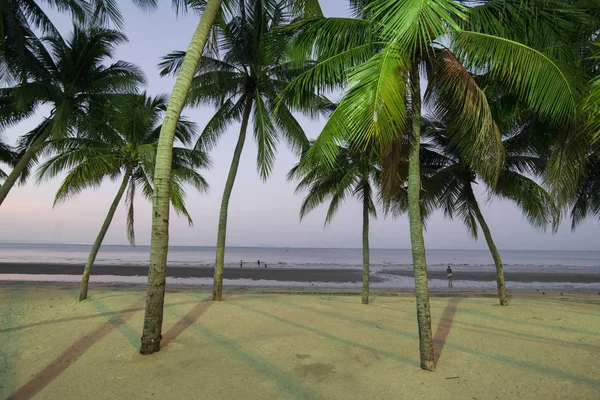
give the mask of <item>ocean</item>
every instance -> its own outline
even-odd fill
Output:
[[[258,260],[276,268],[362,268],[362,249],[322,248],[281,248],[259,247],[228,247],[226,251],[226,267],[238,267],[242,260],[246,266],[256,265]],[[500,250],[504,266],[508,270],[524,270],[546,272],[600,272],[600,251],[540,251]],[[85,264],[91,245],[57,244],[18,244],[0,243],[0,263],[32,263]],[[471,270],[494,268],[493,260],[488,250],[441,250],[433,249],[427,251],[428,266],[432,268],[451,266],[467,267]],[[95,264],[114,265],[148,265],[149,257],[149,246],[103,245],[98,255]],[[215,247],[170,246],[167,262],[172,266],[209,267],[214,265]],[[372,265],[393,268],[411,267],[411,251],[407,249],[371,249],[370,256]]]
[[[362,249],[313,248],[227,247],[225,270],[237,269],[225,274],[225,283],[229,285],[280,287],[320,287],[360,288],[362,257]],[[524,289],[544,288],[600,290],[600,251],[542,251],[500,250],[510,287]],[[91,246],[67,244],[18,244],[0,243],[0,264],[14,266],[11,273],[0,273],[0,281],[15,280],[42,281],[79,281],[79,268],[68,271],[68,275],[52,272],[44,273],[44,268],[49,268],[53,265],[82,265],[86,262]],[[466,289],[495,289],[495,266],[488,250],[441,250],[433,249],[427,251],[428,268],[430,272],[430,288],[446,288],[445,268],[451,266],[455,274],[454,286]],[[95,264],[105,266],[102,274],[92,274],[92,282],[144,284],[146,280],[144,271],[136,272],[134,276],[118,276],[118,266],[147,266],[149,262],[149,246],[104,245],[98,254]],[[372,287],[384,289],[413,288],[411,253],[410,249],[371,249],[371,273],[373,277]],[[167,263],[170,267],[206,269],[201,277],[168,277],[168,283],[177,284],[212,285],[212,273],[206,273],[214,266],[215,247],[202,247],[170,246]],[[297,278],[309,269],[322,270],[346,270],[346,273],[324,273],[330,277],[325,281],[304,282]],[[31,276],[20,271],[18,265],[23,264],[39,264],[39,269]],[[261,270],[268,264],[268,270],[257,271],[259,260]],[[240,261],[245,269],[240,270]],[[350,278],[335,278],[342,275]]]

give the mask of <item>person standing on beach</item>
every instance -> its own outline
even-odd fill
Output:
[[[448,279],[448,287],[453,287],[452,278],[452,270],[450,266],[448,266],[446,270]]]
[[[240,268],[243,268],[243,260],[240,260]]]
[[[260,260],[257,260],[257,264],[259,268],[260,266]]]

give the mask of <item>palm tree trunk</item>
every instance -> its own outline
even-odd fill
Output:
[[[173,89],[162,126],[157,150],[154,183],[150,267],[148,278],[148,286],[143,330],[140,350],[140,354],[151,354],[160,350],[160,346],[165,288],[167,255],[168,251],[168,239],[172,154],[174,137],[176,126],[186,101],[189,90],[212,26],[220,9],[221,0],[209,0],[192,38]]]
[[[508,305],[505,281],[502,261],[500,255],[494,242],[489,228],[483,216],[476,200],[474,202],[474,209],[478,222],[481,227],[490,251],[494,260],[496,269],[496,277],[499,300],[501,306],[506,306]]]
[[[128,181],[129,180],[131,171],[128,169],[126,172],[121,185],[113,201],[99,233],[92,247],[85,266],[80,287],[79,302],[87,299],[89,279],[92,267],[102,243],[106,233],[108,230],[120,201],[126,189]]]
[[[409,160],[408,193],[410,232],[412,251],[418,324],[420,349],[420,364],[422,369],[431,371],[435,369],[433,339],[432,335],[426,259],[420,204],[421,179],[420,172],[420,140],[421,118],[421,101],[419,63],[415,61],[412,69],[411,78],[412,106],[412,130],[410,139]]]
[[[35,155],[38,151],[41,145],[45,142],[51,132],[47,129],[46,132],[40,135],[31,145],[21,157],[16,165],[6,179],[0,188],[0,205],[1,205],[18,179],[27,166],[29,162]]]
[[[363,196],[363,229],[362,233],[363,255],[363,275],[362,298],[362,304],[369,304],[369,281],[370,277],[369,275],[370,265],[369,232],[369,198],[370,194],[368,190],[365,188]]]
[[[224,190],[222,200],[219,217],[214,276],[213,289],[213,301],[222,301],[223,278],[227,222],[228,214],[228,207],[233,186],[236,178],[241,154],[244,146],[248,124],[253,102],[253,96],[249,93],[245,106],[239,135]]]

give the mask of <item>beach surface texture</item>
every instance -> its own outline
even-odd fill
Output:
[[[207,289],[170,287],[166,297],[161,351],[149,357],[138,354],[144,311],[145,288],[92,286],[89,301],[77,302],[78,287],[73,284],[3,283],[0,287],[0,398],[78,399],[188,398],[235,399],[538,399],[600,399],[600,295],[596,293],[521,292],[511,295],[509,307],[499,307],[493,293],[439,293],[431,298],[431,306],[437,368],[433,373],[420,370],[414,296],[410,292],[393,296],[374,295],[367,306],[360,304],[360,295],[272,293],[256,290],[226,290],[224,302],[211,302]]]

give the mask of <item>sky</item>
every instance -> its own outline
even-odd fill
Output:
[[[256,147],[249,131],[230,203],[226,244],[233,246],[321,247],[356,248],[361,246],[361,207],[354,199],[348,199],[330,224],[324,228],[326,206],[320,207],[300,221],[298,214],[302,196],[295,193],[295,183],[286,181],[286,174],[297,161],[295,156],[281,143],[272,175],[265,183],[258,176],[256,166]],[[0,209],[0,241],[20,241],[81,244],[94,242],[119,185],[106,180],[99,189],[86,191],[72,200],[53,209],[53,199],[61,179],[38,183],[31,179],[25,186],[14,187]],[[117,48],[115,59],[137,63],[147,76],[147,91],[151,94],[170,93],[174,83],[173,78],[160,78],[157,65],[160,57],[174,50],[185,50],[198,21],[195,15],[177,17],[170,7],[170,1],[161,0],[159,9],[149,14],[134,7],[132,1],[120,1],[126,24],[125,30],[130,42]],[[498,248],[520,250],[597,250],[600,226],[596,220],[587,220],[572,234],[569,223],[564,223],[557,234],[543,233],[531,227],[513,203],[495,199],[490,202],[484,188],[476,187],[476,193]],[[211,186],[209,194],[199,194],[192,188],[188,189],[187,207],[194,221],[193,227],[189,227],[186,220],[171,213],[170,226],[170,245],[215,246],[217,225],[222,192],[239,130],[239,124],[234,124],[228,130],[212,153],[212,168],[201,172]],[[482,233],[478,241],[474,240],[460,221],[450,221],[437,212],[428,222],[425,234],[426,246],[431,249],[487,249]],[[371,223],[371,247],[376,248],[410,248],[408,217],[386,218],[380,213],[379,218]],[[151,227],[151,204],[138,196],[135,206],[135,222],[137,245],[149,244]],[[125,207],[120,205],[105,239],[104,244],[126,244]],[[35,126],[50,111],[45,107],[37,116],[3,133],[6,140],[13,144],[17,137]],[[344,16],[348,14],[346,0],[321,1],[326,16]],[[205,107],[185,110],[184,114],[203,128],[215,110]],[[313,121],[298,117],[309,138],[315,138],[325,123],[324,119]],[[63,33],[68,33],[71,25],[68,17],[51,12],[54,21]]]

